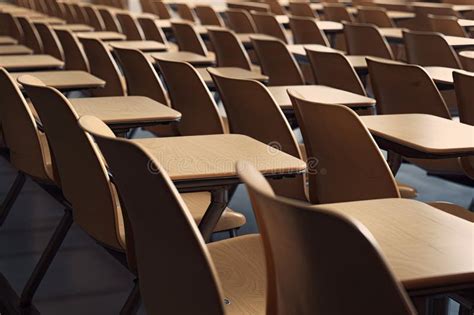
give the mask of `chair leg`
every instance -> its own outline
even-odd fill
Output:
[[[20,193],[23,187],[26,180],[26,177],[24,173],[20,172],[19,171],[8,193],[0,207],[0,227],[2,226],[6,219],[12,207]]]
[[[473,198],[469,207],[469,210],[474,212],[474,198]]]
[[[133,315],[137,313],[140,305],[140,297],[139,284],[138,279],[135,279],[135,283],[133,288],[125,303],[120,312],[120,315]]]
[[[34,295],[39,285],[44,277],[66,236],[73,222],[72,210],[66,208],[63,216],[41,257],[23,290],[20,299],[20,307],[24,308],[30,306]]]
[[[238,236],[237,234],[237,230],[239,229],[232,229],[230,230],[229,231],[229,236],[230,238],[234,238]]]

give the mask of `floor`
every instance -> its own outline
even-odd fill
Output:
[[[37,309],[43,314],[81,314],[96,315],[117,314],[131,289],[133,279],[128,271],[77,227],[74,224],[60,251],[37,293],[34,303]],[[35,184],[29,180],[5,224],[0,230],[0,273],[10,284],[17,294],[20,292],[41,253],[53,230],[63,214],[62,207]],[[422,170],[411,165],[403,165],[397,178],[403,182],[418,188],[420,200],[444,200],[468,207],[474,195],[474,188],[456,184],[432,177],[428,177]],[[244,212],[248,219],[248,224],[241,229],[240,234],[251,233],[257,230],[245,188],[241,186],[237,191],[230,205],[233,209]],[[0,158],[0,200],[2,200],[15,176],[15,172],[6,161]],[[455,314],[456,305],[451,305],[451,314]],[[0,314],[7,314],[0,304]]]

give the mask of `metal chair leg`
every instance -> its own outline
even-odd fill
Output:
[[[9,191],[0,207],[0,227],[2,226],[6,219],[11,209],[22,189],[26,180],[26,177],[24,173],[20,172],[19,171]]]
[[[30,306],[34,295],[39,285],[44,277],[66,236],[73,222],[73,218],[71,209],[65,209],[65,212],[61,220],[36,266],[27,283],[24,288],[20,298],[20,307],[24,308]]]
[[[140,305],[140,297],[139,284],[138,279],[133,280],[135,283],[133,288],[125,303],[120,312],[120,315],[133,315],[137,313]]]
[[[229,236],[230,238],[234,238],[237,237],[237,230],[239,229],[233,229],[229,230]]]

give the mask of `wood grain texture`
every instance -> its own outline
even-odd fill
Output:
[[[373,234],[389,264],[396,276],[408,290],[434,289],[448,286],[465,285],[474,286],[474,225],[470,222],[449,214],[418,201],[403,199],[382,199],[376,200],[330,204],[315,206],[347,215],[359,221]]]
[[[79,39],[80,38],[89,38],[98,39],[104,41],[116,41],[125,40],[126,36],[122,34],[114,32],[102,31],[98,32],[82,32],[76,33]]]
[[[50,69],[59,68],[63,67],[64,64],[65,63],[49,55],[35,55],[17,56],[14,55],[10,56],[3,56],[0,59],[0,67],[2,67],[9,71],[37,70],[44,69]]]
[[[31,49],[25,46],[21,45],[0,45],[0,55],[4,56],[5,55],[30,55],[34,52]]]
[[[59,90],[85,89],[102,87],[105,85],[105,81],[102,80],[87,72],[81,71],[73,71],[66,70],[62,71],[49,71],[27,72],[15,72],[9,73],[15,81],[22,75],[31,75],[41,80],[45,85],[53,87]]]
[[[136,40],[138,41],[112,41],[108,43],[110,47],[114,48],[135,49],[145,52],[167,51],[168,49],[167,45],[156,41],[150,41],[146,40],[144,41],[140,41]]]
[[[224,134],[222,135],[187,136],[163,138],[133,139],[132,141],[138,144],[146,150],[157,159],[168,173],[172,180],[213,179],[220,178],[237,177],[235,165],[237,161],[245,160],[255,165],[260,172],[267,175],[292,174],[302,172],[306,166],[305,162],[244,135],[232,134]]]
[[[362,121],[373,134],[395,143],[430,154],[455,154],[459,153],[461,155],[474,154],[474,127],[454,121],[430,115],[422,114],[399,114],[395,115],[360,116]]]

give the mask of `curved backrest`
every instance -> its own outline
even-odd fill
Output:
[[[191,22],[183,21],[174,21],[170,24],[172,25],[173,32],[176,38],[177,43],[179,47],[179,50],[184,51],[192,52],[201,55],[206,56],[208,52],[206,47],[202,39],[195,29]]]
[[[141,7],[141,11],[144,13],[154,13],[153,9],[151,5],[151,1],[149,0],[140,0],[139,2]]]
[[[5,27],[5,31],[9,31],[4,35],[6,35],[10,36],[14,38],[20,43],[24,43],[24,33],[18,19],[11,14],[9,13],[1,13],[0,11],[0,16],[3,21],[4,19]]]
[[[431,30],[448,36],[469,37],[467,33],[463,27],[459,23],[457,17],[451,16],[440,16],[428,15],[431,26]]]
[[[429,19],[429,15],[446,16],[458,16],[458,13],[453,9],[451,5],[429,4],[418,3],[412,6],[416,15],[415,22],[416,20],[416,30],[421,31],[430,31],[431,27]]]
[[[357,18],[360,23],[372,24],[378,27],[389,28],[397,27],[392,20],[388,15],[386,9],[381,7],[371,6],[362,6],[357,8],[358,12]]]
[[[194,9],[195,12],[198,18],[201,23],[201,25],[224,26],[224,22],[221,18],[212,7],[213,6],[205,5],[196,5]]]
[[[252,17],[256,27],[258,33],[274,37],[282,41],[288,45],[288,40],[286,36],[283,28],[281,24],[277,20],[274,14],[265,12],[252,12]]]
[[[105,87],[93,90],[94,95],[99,96],[122,96],[126,95],[125,86],[117,65],[110,52],[100,40],[90,38],[84,38],[80,40],[89,61],[90,68],[90,72],[94,75],[107,82],[106,83]]]
[[[264,85],[257,81],[237,79],[221,75],[218,69],[209,68],[208,70],[211,74],[220,95],[227,114],[231,133],[244,134],[257,140],[275,147],[275,150],[280,150],[301,159],[301,153],[297,142],[289,124],[280,108],[275,101]],[[271,182],[277,194],[292,198],[306,201],[305,187],[305,183],[303,175],[299,175],[294,178],[281,180],[272,180]]]
[[[126,79],[128,96],[144,96],[166,105],[168,104],[167,96],[160,79],[153,66],[143,53],[141,51],[133,49],[115,48],[114,50],[119,60]]]
[[[3,136],[10,153],[10,163],[17,169],[31,176],[45,180],[54,177],[44,166],[51,161],[48,144],[44,134],[39,131],[33,114],[17,85],[4,68],[0,68],[0,88],[2,92],[2,102],[0,106],[0,125],[2,129]]]
[[[77,23],[84,24],[88,24],[88,17],[83,6],[82,7],[82,3],[72,3],[71,5],[74,10],[75,10],[77,19]]]
[[[297,17],[302,17],[317,18],[318,14],[311,7],[309,2],[297,1],[293,1],[289,3],[289,9],[292,16]]]
[[[327,314],[336,315],[353,314],[357,315],[366,314],[415,315],[416,311],[402,285],[397,281],[373,236],[361,223],[323,206],[317,208],[295,201],[283,198],[275,197],[262,175],[253,167],[245,162],[238,162],[237,169],[242,181],[246,184],[258,222],[262,237],[267,261],[267,278],[272,279],[268,284],[267,307],[273,315],[296,314],[306,315],[315,314]],[[378,296],[375,302],[373,296]]]
[[[80,122],[84,129],[93,134],[112,172],[133,234],[140,286],[140,292],[147,314],[185,314],[224,315],[223,296],[218,281],[215,268],[200,233],[180,195],[165,171],[156,159],[131,141],[113,138],[100,133],[104,128],[99,120],[93,117],[88,116],[81,118]],[[182,302],[185,295],[186,301]]]
[[[60,60],[64,60],[65,59],[62,47],[60,42],[56,34],[53,30],[48,24],[39,22],[37,23],[33,23],[40,36],[41,40],[43,44],[43,53],[50,55]]]
[[[289,21],[290,26],[293,36],[294,44],[317,44],[326,46],[330,46],[329,42],[326,36],[322,30],[318,26],[314,18],[306,17],[290,16]]]
[[[462,65],[465,70],[469,71],[474,72],[474,52],[468,51],[464,51],[459,54]]]
[[[346,57],[341,53],[306,48],[306,54],[310,64],[317,83],[321,85],[324,85],[362,95],[366,97],[366,91],[355,70]]]
[[[101,31],[105,30],[105,27],[104,22],[101,15],[97,8],[91,5],[84,5],[84,9],[88,17],[89,25],[93,27],[95,31]]]
[[[127,40],[144,40],[144,36],[140,26],[137,21],[130,13],[126,12],[116,13],[116,17],[119,22],[120,23],[123,34],[127,36]]]
[[[216,55],[217,65],[219,67],[236,67],[251,70],[251,63],[248,55],[242,44],[234,33],[226,28],[216,27],[208,27],[208,34]]]
[[[172,17],[168,7],[163,1],[152,1],[151,6],[152,4],[153,10],[157,15],[158,15],[160,19],[171,19],[171,17]]]
[[[167,87],[172,107],[181,113],[182,117],[177,127],[181,135],[218,134],[224,133],[224,127],[216,104],[206,85],[203,81],[198,72],[189,63],[175,61],[162,58],[158,58],[157,61]],[[183,93],[183,91],[192,91],[192,97],[187,93]]]
[[[348,54],[353,55],[358,55],[378,57],[388,59],[395,59],[389,45],[376,26],[369,24],[348,23],[344,23],[344,33],[348,50]]]
[[[248,11],[241,9],[227,9],[225,12],[229,26],[234,32],[239,33],[255,33],[257,30],[251,16]]]
[[[69,23],[75,23],[76,19],[77,19],[75,10],[73,8],[70,3],[64,2],[61,3],[61,4],[64,15],[64,19]]]
[[[449,119],[451,118],[445,102],[435,84],[425,70],[419,66],[404,64],[379,61],[368,58],[367,62],[374,94],[377,101],[376,105],[378,114],[395,114],[418,113],[430,114]]]
[[[425,66],[440,66],[461,69],[461,64],[455,52],[445,39],[441,33],[426,32],[404,31],[403,34],[407,55],[408,62],[414,64]]]
[[[258,57],[263,73],[269,77],[268,84],[273,86],[284,85],[304,85],[304,79],[296,61],[284,43],[277,39],[256,35],[250,37]]]
[[[86,55],[79,41],[75,35],[71,31],[67,30],[61,30],[57,29],[55,31],[61,44],[62,49],[63,49],[65,65],[65,70],[76,70],[89,72],[89,63],[87,59]]]
[[[362,200],[386,198],[396,198],[400,197],[395,180],[380,150],[367,129],[359,119],[356,113],[345,106],[320,104],[300,98],[297,92],[293,93],[290,87],[289,92],[303,137],[308,158],[313,163],[308,163],[309,195],[310,203],[329,203]]]
[[[42,44],[40,36],[38,32],[28,17],[21,16],[17,17],[17,18],[21,27],[23,31],[24,39],[24,44],[33,50],[35,54],[41,54],[43,51],[43,44]]]
[[[185,3],[177,3],[176,5],[176,9],[178,14],[181,19],[186,21],[193,22],[197,22],[197,21],[189,5]]]
[[[115,16],[110,9],[102,7],[98,9],[104,23],[104,29],[107,31],[113,32],[117,32],[121,33],[121,29],[120,25]]]
[[[150,40],[157,41],[162,43],[167,44],[167,40],[165,35],[163,31],[159,26],[157,21],[153,18],[149,17],[139,17],[138,20],[139,23],[143,32],[143,34],[146,40]]]
[[[287,13],[286,9],[281,5],[279,1],[271,0],[264,0],[263,3],[267,4],[269,7],[269,11],[274,14],[277,15],[286,15]]]
[[[324,3],[324,15],[326,20],[337,22],[344,22],[342,21],[350,22],[354,22],[354,18],[353,17],[349,12],[344,4],[338,3]]]
[[[74,222],[78,224],[89,234],[97,240],[116,249],[121,249],[124,245],[120,240],[119,230],[116,224],[121,218],[122,214],[117,211],[117,206],[112,194],[112,188],[108,173],[98,150],[94,145],[91,138],[80,128],[77,121],[79,117],[65,97],[58,91],[43,84],[36,78],[29,76],[23,76],[19,79],[30,97],[39,115],[48,139],[61,182],[61,187],[64,195],[73,207]],[[72,144],[75,149],[70,149]]]

